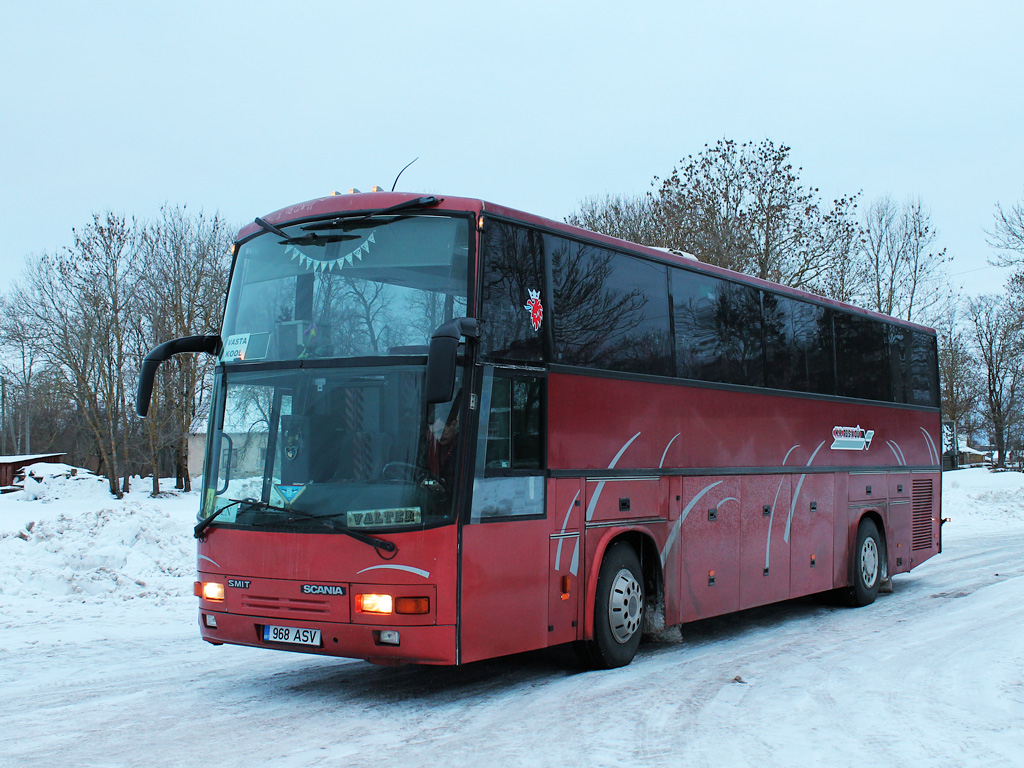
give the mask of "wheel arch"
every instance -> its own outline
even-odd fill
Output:
[[[879,534],[882,550],[880,554],[882,563],[887,565],[888,557],[887,529],[882,512],[876,509],[870,508],[862,511],[856,522],[856,526],[851,526],[849,533],[849,541],[847,549],[849,560],[847,570],[847,585],[852,585],[854,581],[854,570],[856,566],[855,559],[852,555],[853,548],[857,538],[857,533],[862,522],[867,519],[874,523]]]
[[[649,604],[652,598],[660,602],[664,600],[664,579],[658,547],[651,533],[645,529],[636,527],[622,526],[607,529],[595,548],[592,564],[588,570],[584,604],[583,639],[590,639],[594,637],[595,600],[601,564],[609,548],[619,542],[627,542],[634,550],[639,558],[643,575],[645,595],[645,603]]]

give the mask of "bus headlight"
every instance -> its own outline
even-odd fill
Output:
[[[195,582],[194,589],[194,594],[208,601],[215,602],[223,602],[225,595],[225,588],[223,583],[215,582]]]
[[[385,614],[391,614],[393,611],[393,599],[391,595],[383,594],[356,594],[355,599],[356,611],[364,613]]]

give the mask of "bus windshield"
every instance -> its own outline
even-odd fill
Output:
[[[394,365],[299,368],[293,366],[252,369],[226,365],[218,370],[201,515],[203,519],[226,507],[215,524],[294,530],[322,533],[334,529],[409,530],[443,523],[451,520],[460,395],[448,403],[427,407],[422,396],[425,365]]]
[[[432,332],[445,321],[467,314],[469,219],[439,215],[391,216],[336,218],[285,226],[275,232],[265,231],[242,244],[233,270],[222,335],[224,363],[355,357],[425,352]]]

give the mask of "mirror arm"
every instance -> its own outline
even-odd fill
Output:
[[[476,340],[480,338],[480,334],[479,321],[475,318],[462,317],[455,318],[439,326],[432,335],[432,339],[445,338],[449,338],[453,339],[457,342],[463,337]]]
[[[219,335],[197,335],[170,340],[152,349],[143,360],[139,376],[136,404],[136,411],[139,417],[145,418],[148,413],[156,372],[160,364],[177,354],[201,352],[217,356],[221,348],[221,340]]]

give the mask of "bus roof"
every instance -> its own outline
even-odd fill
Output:
[[[569,224],[475,198],[454,197],[435,194],[440,202],[430,209],[479,214],[489,213],[564,234],[640,254],[654,260],[709,274],[880,320],[934,334],[931,328],[791,287],[699,261],[688,254],[682,255],[665,249],[643,245],[577,227]],[[340,213],[374,211],[424,196],[427,193],[381,192],[334,194],[285,207],[263,217],[269,223],[279,225],[294,221],[317,219]],[[250,223],[240,230],[236,239],[241,240],[256,234],[260,228],[256,223]]]

